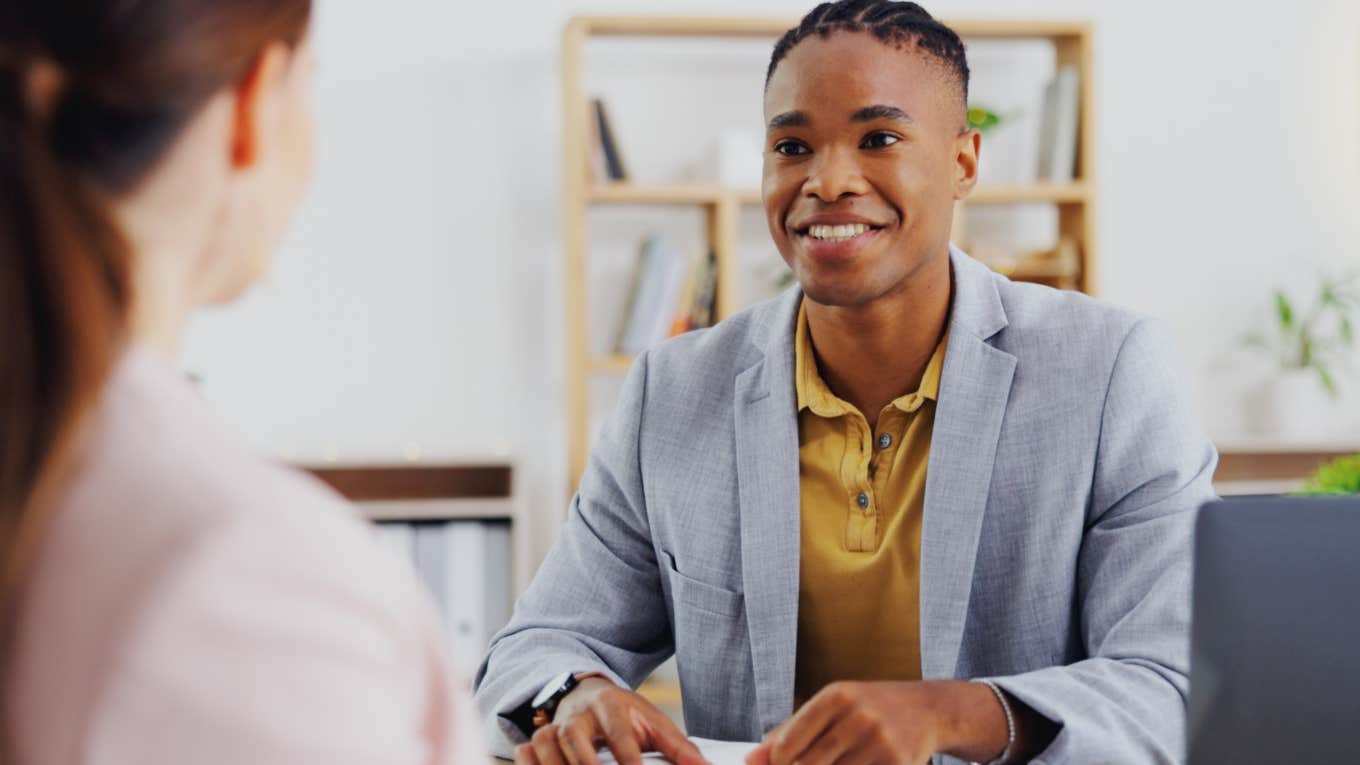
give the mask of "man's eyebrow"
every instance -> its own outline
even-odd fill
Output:
[[[772,130],[789,127],[801,127],[806,126],[809,122],[807,114],[800,111],[790,111],[778,115],[771,119],[767,128]]]
[[[897,107],[886,105],[873,105],[858,110],[851,115],[851,122],[868,122],[881,119],[893,120],[910,123],[915,121],[907,113]]]

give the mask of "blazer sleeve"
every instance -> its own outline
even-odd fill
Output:
[[[1049,747],[1034,763],[1097,762],[1182,762],[1188,679],[1192,533],[1197,508],[1213,497],[1212,478],[1217,461],[1216,450],[1200,427],[1171,338],[1159,325],[1143,319],[1129,330],[1114,361],[1103,410],[1085,533],[1079,557],[1077,603],[1087,661],[992,680],[1001,688],[1062,727]]]
[[[338,517],[346,508],[326,506],[315,513],[286,512],[280,523],[262,522],[259,514],[224,520],[184,541],[171,562],[148,562],[165,570],[132,613],[138,614],[116,654],[91,718],[85,762],[299,765],[306,763],[352,765],[452,763],[483,760],[468,694],[453,681],[431,609],[411,572],[383,550],[359,522]]]
[[[626,687],[634,687],[673,652],[673,640],[655,552],[651,540],[640,468],[639,439],[645,409],[648,357],[644,352],[628,373],[616,410],[594,449],[560,536],[531,583],[519,599],[510,623],[495,637],[476,678],[477,701],[487,721],[484,731],[494,753],[509,757],[515,744],[525,741],[527,702],[559,672],[597,672]]]

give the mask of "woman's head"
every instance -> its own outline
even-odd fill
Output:
[[[29,506],[83,405],[93,396],[120,346],[140,328],[200,304],[232,298],[260,273],[300,197],[309,170],[310,136],[307,95],[311,66],[305,43],[311,0],[43,0],[0,3],[0,326],[0,563],[15,565],[36,525]],[[12,587],[14,570],[6,570],[3,587]],[[0,606],[7,604],[11,591],[0,591]]]

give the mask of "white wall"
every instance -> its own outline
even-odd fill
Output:
[[[303,459],[395,459],[418,449],[426,458],[511,453],[519,462],[540,550],[550,541],[562,516],[565,481],[561,275],[559,41],[570,12],[798,14],[809,4],[787,0],[708,1],[459,3],[428,0],[320,0],[316,36],[321,64],[318,83],[319,161],[314,187],[268,282],[241,303],[198,319],[188,338],[185,365],[203,375],[207,397],[263,450]],[[1255,8],[1238,0],[1030,0],[956,0],[927,6],[940,16],[1086,18],[1095,21],[1101,291],[1104,297],[1165,319],[1182,339],[1207,420],[1217,432],[1233,429],[1242,374],[1224,358],[1275,284],[1305,283],[1313,268],[1360,264],[1360,5],[1351,0],[1310,0]],[[630,138],[631,153],[670,152],[685,135]],[[1348,410],[1360,429],[1360,397],[1351,397]]]

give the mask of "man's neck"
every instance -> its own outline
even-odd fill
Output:
[[[944,333],[952,298],[952,278],[946,257],[939,268],[933,264],[900,290],[864,305],[851,308],[821,305],[810,299],[805,301],[808,324],[820,374],[834,393],[861,411],[873,428],[881,410],[897,398],[918,389],[930,360]]]

